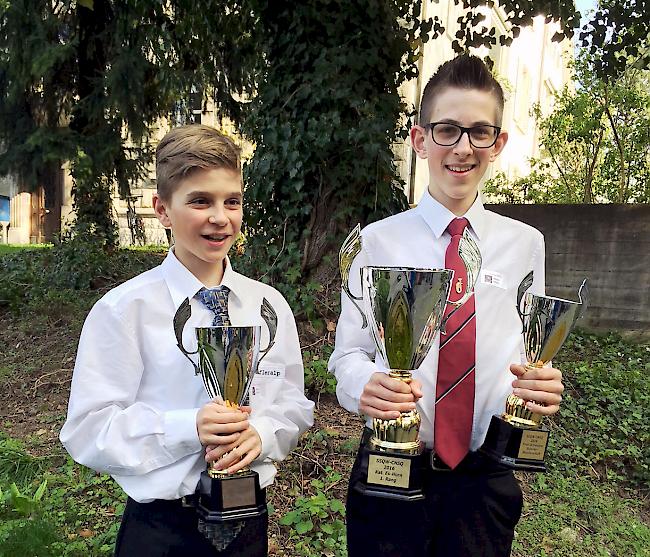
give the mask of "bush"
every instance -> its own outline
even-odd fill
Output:
[[[26,249],[10,252],[0,257],[0,306],[7,306],[13,310],[28,308],[34,309],[77,301],[81,298],[92,300],[98,296],[98,290],[109,288],[137,274],[154,266],[160,262],[161,253],[126,250],[106,251],[101,243],[85,236],[77,236],[52,246],[41,249]]]
[[[650,345],[626,342],[617,334],[611,333],[605,336],[577,332],[571,336],[556,361],[556,366],[563,370],[566,389],[555,429],[551,437],[551,453],[548,460],[553,466],[566,469],[594,467],[613,479],[640,482],[646,489],[650,488],[650,372]]]

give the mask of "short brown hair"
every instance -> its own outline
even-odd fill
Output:
[[[156,169],[157,191],[162,199],[169,200],[179,181],[185,178],[195,171],[200,169],[223,168],[239,172],[241,167],[240,154],[241,149],[229,138],[213,127],[196,124],[177,127],[168,132],[159,143],[156,150]]]
[[[494,77],[485,63],[477,56],[466,54],[462,54],[442,64],[428,82],[423,93],[421,102],[419,120],[420,126],[429,123],[435,98],[444,88],[453,87],[463,89],[473,89],[492,93],[497,101],[496,125],[501,126],[504,104],[504,96],[502,87]]]

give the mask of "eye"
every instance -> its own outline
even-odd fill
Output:
[[[492,127],[486,126],[477,126],[471,129],[471,133],[473,137],[485,139],[493,137],[494,131]]]
[[[202,197],[194,197],[196,198],[191,198],[189,202],[190,205],[199,206],[204,206],[209,204],[208,200],[206,198]]]
[[[226,200],[225,204],[228,206],[236,208],[242,205],[242,201],[240,198],[234,197]]]

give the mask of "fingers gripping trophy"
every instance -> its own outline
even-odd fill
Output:
[[[465,229],[457,250],[467,270],[467,287],[464,295],[456,302],[448,302],[454,270],[401,267],[366,266],[361,268],[361,296],[353,295],[349,287],[349,274],[354,260],[362,248],[361,230],[358,224],[344,241],[339,254],[339,264],[343,290],[362,316],[362,329],[369,328],[377,352],[388,367],[390,377],[409,383],[412,379],[412,372],[420,367],[440,330],[444,330],[445,323],[472,295],[481,265],[481,256],[477,245]],[[369,443],[370,447],[362,462],[365,480],[354,488],[367,495],[404,500],[423,499],[421,473],[422,460],[420,456],[422,449],[418,436],[421,419],[417,410],[410,410],[391,420],[373,418],[373,434]],[[443,318],[447,304],[452,304],[452,310]]]
[[[277,325],[277,315],[268,301],[264,298],[259,312],[269,331],[269,345],[260,350],[262,327],[258,325],[245,327],[227,326],[197,327],[195,331],[197,350],[189,351],[184,347],[182,337],[184,327],[191,315],[191,306],[187,298],[178,309],[174,318],[174,328],[178,347],[193,365],[196,375],[200,375],[209,397],[222,399],[227,406],[238,408],[247,403],[250,387],[261,361],[273,346]],[[241,529],[245,519],[261,516],[267,512],[266,502],[261,489],[257,472],[245,468],[232,474],[216,469],[213,463],[209,463],[206,470],[201,473],[195,496],[199,530],[220,552],[231,542]],[[198,355],[198,363],[192,359],[190,355]]]
[[[578,290],[578,302],[546,296],[540,296],[527,292],[533,282],[532,270],[520,283],[517,296],[517,308],[523,327],[523,340],[527,363],[526,368],[540,368],[548,364],[559,351],[579,318],[583,315],[587,305],[588,293],[585,279]],[[501,415],[492,417],[484,444],[480,450],[493,459],[510,468],[528,471],[541,472],[546,470],[544,460],[550,432],[542,423],[542,416],[527,409],[525,400],[513,394],[507,398],[505,412]]]

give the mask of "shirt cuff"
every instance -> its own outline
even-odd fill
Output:
[[[164,443],[169,452],[177,456],[181,456],[200,451],[202,447],[199,439],[196,422],[199,407],[192,409],[187,409],[168,411],[164,413]]]
[[[270,458],[270,455],[273,451],[273,445],[275,442],[275,432],[270,422],[271,420],[262,416],[252,418],[254,417],[249,417],[249,423],[257,432],[261,441],[261,452],[257,459],[261,461]]]

